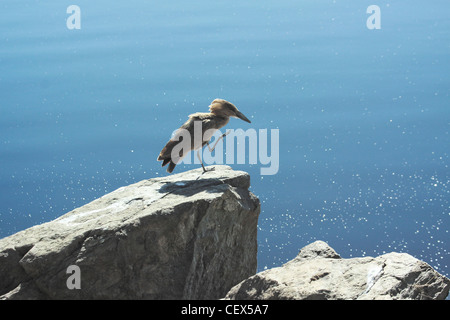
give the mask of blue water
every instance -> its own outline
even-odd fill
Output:
[[[294,257],[300,248],[317,239],[327,241],[342,257],[373,256],[393,251],[406,252],[425,261],[445,275],[450,275],[449,231],[450,213],[449,126],[450,4],[447,0],[421,1],[340,1],[204,1],[43,1],[1,0],[0,10],[0,238],[37,224],[48,221],[120,187],[137,181],[167,174],[155,159],[171,134],[192,113],[205,110],[214,97],[232,101],[252,121],[252,125],[232,119],[227,128],[280,129],[280,164],[278,174],[261,176],[259,164],[233,164],[233,168],[251,173],[251,189],[260,199],[258,270],[278,266]],[[381,8],[381,30],[368,30],[366,8],[373,3]],[[81,10],[81,30],[66,28],[67,6],[77,4]],[[199,165],[178,165],[175,172],[183,172]]]

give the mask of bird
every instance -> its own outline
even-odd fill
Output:
[[[189,115],[189,119],[176,131],[173,137],[169,140],[160,153],[157,160],[162,161],[162,167],[168,164],[167,172],[172,173],[175,167],[188,152],[192,150],[197,150],[197,156],[203,168],[203,172],[207,171],[204,166],[199,152],[207,144],[211,153],[219,141],[225,137],[229,132],[222,134],[216,141],[212,149],[210,147],[209,142],[215,131],[225,126],[229,121],[230,117],[238,118],[251,124],[251,121],[233,104],[223,99],[214,99],[209,106],[209,113],[203,113],[199,112]],[[183,133],[188,133],[192,137],[190,145],[185,144],[183,149],[179,144],[183,142]],[[196,123],[201,123],[201,136],[197,138],[194,134]],[[174,159],[172,152],[174,148],[179,152]],[[205,134],[208,129],[209,131]]]

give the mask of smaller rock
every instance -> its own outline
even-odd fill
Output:
[[[317,241],[313,243],[302,248],[297,256],[293,261],[310,260],[319,257],[323,258],[340,259],[341,257],[326,243],[322,241]]]
[[[243,281],[231,289],[224,299],[258,299],[321,300],[375,300],[379,299],[392,300],[400,299],[435,300],[442,300],[447,297],[450,287],[450,280],[436,272],[432,267],[408,254],[392,252],[375,258],[369,257],[343,259],[330,247],[324,241],[317,241],[301,249],[296,258],[280,267],[261,272]]]

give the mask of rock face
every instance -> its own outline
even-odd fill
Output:
[[[30,228],[0,240],[0,298],[7,299],[214,299],[223,297],[233,285],[255,274],[257,265],[257,222],[260,209],[259,199],[249,192],[250,178],[247,173],[233,170],[226,166],[215,166],[215,170],[202,174],[202,169],[143,181],[114,191],[53,221]],[[80,289],[69,289],[67,283],[76,280],[77,273],[68,268],[72,265],[79,267]]]
[[[257,265],[257,225],[260,208],[259,200],[249,191],[250,178],[247,173],[233,170],[227,166],[215,166],[215,170],[203,174],[201,169],[164,177],[147,180],[118,189],[53,221],[30,228],[0,240],[0,299],[219,299],[277,299],[445,299],[449,292],[450,280],[438,273],[427,264],[407,254],[390,253],[374,258],[370,257],[343,259],[323,241],[317,241],[303,248],[296,258],[281,267],[255,274]]]
[[[290,261],[281,267],[261,272],[243,281],[231,289],[225,299],[288,299],[305,300],[316,299],[325,300],[348,299],[354,300],[393,299],[445,299],[448,294],[450,286],[450,280],[437,272],[427,264],[407,254],[401,253],[388,253],[375,258],[368,257],[347,259],[343,259],[330,247],[325,242],[317,241],[302,249],[296,258]]]

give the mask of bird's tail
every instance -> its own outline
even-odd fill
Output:
[[[167,170],[168,173],[172,173],[176,165],[176,163],[172,161],[172,156],[171,158],[172,151],[175,145],[179,143],[179,141],[176,141],[170,140],[162,150],[158,157],[157,161],[163,161],[162,163],[162,167],[163,167],[169,163]],[[180,156],[179,160],[183,157],[182,152],[181,150],[180,152]]]
[[[167,169],[168,174],[169,173],[172,173],[176,165],[174,162],[170,161],[169,165]]]

